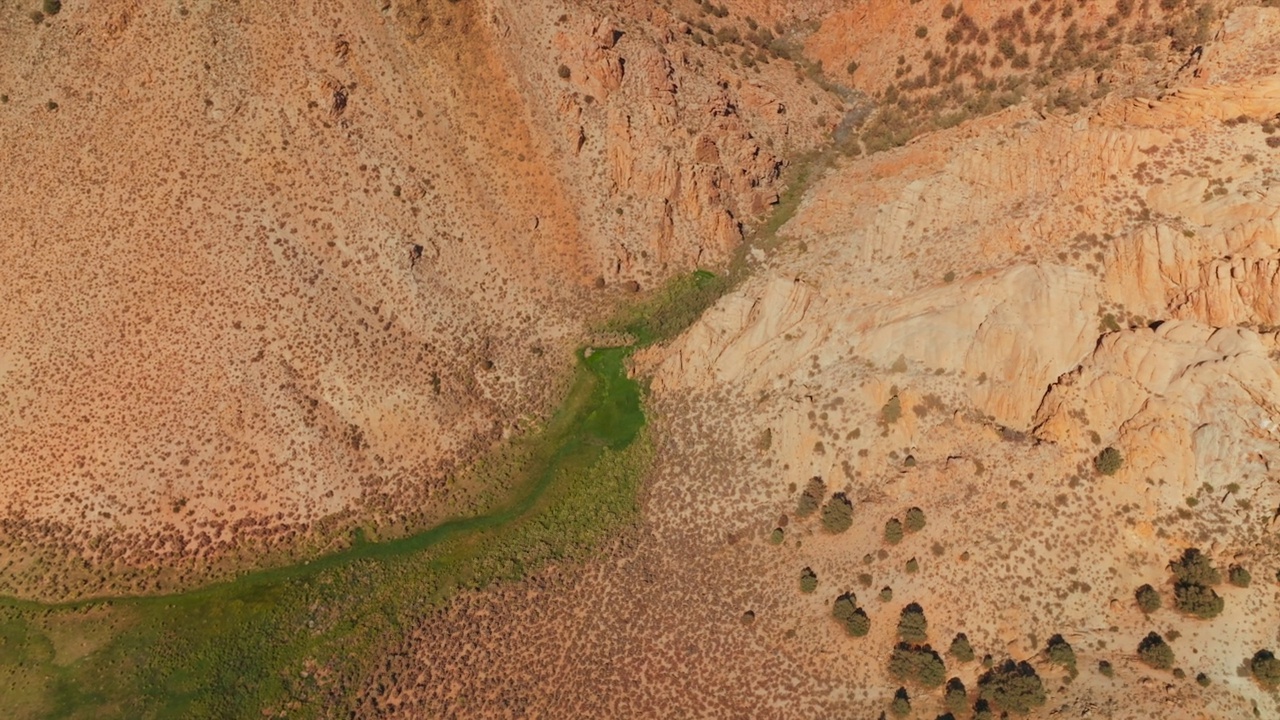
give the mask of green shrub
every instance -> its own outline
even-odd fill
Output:
[[[52,16],[58,14],[61,10],[62,5],[61,0],[44,0],[42,7],[44,14]]]
[[[1170,565],[1170,569],[1179,582],[1207,586],[1216,585],[1221,582],[1221,574],[1213,565],[1211,560],[1197,548],[1186,548],[1179,559],[1174,561]]]
[[[940,656],[927,645],[922,646],[900,643],[893,650],[889,663],[889,671],[892,677],[902,682],[914,682],[926,687],[937,687],[942,685],[946,678],[945,664]]]
[[[1046,703],[1046,696],[1043,684],[1033,666],[1026,662],[1014,663],[1011,659],[984,674],[979,680],[979,697],[1001,709],[1024,714]]]
[[[1233,585],[1242,588],[1247,588],[1251,582],[1251,574],[1244,568],[1238,565],[1234,565],[1229,568],[1228,575],[1229,582]]]
[[[900,687],[896,692],[893,700],[890,705],[890,712],[897,717],[905,717],[911,713],[911,707],[908,694],[904,687]]]
[[[560,78],[566,80],[571,77],[571,71],[569,67],[565,64],[561,64],[558,68],[557,73]]]
[[[773,530],[770,535],[770,542],[773,544],[778,545],[782,543],[785,537],[785,534],[783,529],[779,527]]]
[[[1204,673],[1202,672],[1197,674],[1196,679],[1197,684],[1203,687],[1208,687],[1211,683],[1211,679]]]
[[[1074,675],[1076,670],[1076,657],[1072,646],[1060,634],[1056,634],[1047,641],[1046,654],[1049,661],[1068,669]]]
[[[1255,654],[1250,663],[1250,670],[1259,683],[1269,689],[1276,688],[1280,683],[1280,659],[1276,658],[1272,652],[1264,649]]]
[[[1145,613],[1149,614],[1159,609],[1162,604],[1160,593],[1153,587],[1149,584],[1145,584],[1138,588],[1135,594],[1135,598],[1140,609]]]
[[[803,518],[813,514],[819,507],[827,489],[821,477],[813,477],[808,482],[798,501],[796,515]]]
[[[1120,451],[1113,447],[1107,447],[1098,454],[1094,461],[1095,468],[1100,474],[1110,476],[1115,474],[1123,465],[1123,457]]]
[[[855,637],[862,637],[868,634],[870,626],[869,618],[863,609],[856,606],[856,597],[851,593],[847,593],[838,598],[833,605],[833,617],[843,625],[848,635]]]
[[[964,711],[968,705],[967,690],[961,679],[957,677],[953,677],[947,683],[944,698],[944,704],[949,712],[957,716]]]
[[[1155,669],[1172,669],[1175,660],[1173,650],[1158,633],[1150,632],[1140,643],[1138,647],[1138,656],[1143,663]]]
[[[1190,583],[1178,583],[1175,587],[1175,605],[1180,612],[1204,619],[1211,619],[1221,614],[1224,607],[1224,600],[1211,588],[1201,585]]]
[[[923,643],[927,638],[927,620],[921,606],[916,603],[911,603],[902,609],[897,629],[899,637],[904,641],[911,643]]]
[[[852,525],[853,507],[852,502],[842,493],[834,494],[823,508],[821,521],[824,529],[828,532],[835,534],[843,533]]]
[[[1106,677],[1110,678],[1114,676],[1114,669],[1110,662],[1102,659],[1098,664],[1098,669],[1099,673]]]
[[[974,706],[974,711],[973,720],[994,720],[994,715],[987,700],[983,699],[979,699]]]
[[[959,662],[966,663],[975,660],[975,654],[971,645],[965,633],[958,633],[953,640],[948,650],[948,654]]]
[[[902,541],[904,533],[902,523],[896,518],[892,518],[886,522],[884,530],[884,540],[891,545],[896,545]]]
[[[878,596],[882,602],[888,602],[892,600],[893,594],[892,587],[886,586],[881,589]]]
[[[906,512],[905,519],[905,527],[910,532],[917,532],[925,527],[926,519],[923,511],[917,507],[912,507]]]
[[[807,567],[802,570],[799,580],[800,589],[804,593],[812,593],[816,590],[818,583],[818,579],[816,574],[811,568]]]
[[[916,28],[915,34],[917,38],[922,39],[926,38],[928,34],[928,27],[921,25]]]
[[[919,564],[917,559],[913,557],[914,558],[909,559],[905,565],[905,572],[909,574],[913,574],[919,571]]]

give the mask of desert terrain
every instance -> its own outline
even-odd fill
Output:
[[[1280,545],[1277,541],[1280,374],[1280,6],[1183,0],[592,2],[465,0],[82,4],[70,1],[0,9],[0,167],[0,248],[0,690],[23,717],[735,718],[1280,717]]]

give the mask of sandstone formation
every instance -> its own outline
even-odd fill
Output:
[[[1274,699],[1240,669],[1251,648],[1267,646],[1280,613],[1270,581],[1276,571],[1277,360],[1274,309],[1277,127],[1276,9],[1242,8],[1216,27],[1195,68],[1172,62],[1151,95],[1111,94],[1077,115],[1022,104],[868,158],[838,161],[817,179],[780,235],[789,240],[677,341],[637,358],[637,372],[653,373],[654,411],[665,441],[647,491],[643,532],[577,578],[552,577],[466,601],[420,629],[368,688],[367,715],[399,718],[466,708],[534,715],[559,707],[572,715],[646,716],[659,709],[679,716],[879,717],[901,683],[885,672],[898,614],[911,601],[924,605],[934,649],[964,631],[979,654],[1034,662],[1050,698],[1038,716],[1230,718],[1275,713]],[[1254,585],[1218,588],[1227,609],[1211,622],[1174,612],[1168,562],[1191,545],[1204,549],[1220,567],[1238,563],[1253,569]],[[854,526],[836,536],[795,515],[798,492],[815,476],[854,501]],[[1182,676],[1155,671],[1138,661],[1135,648],[1151,628],[1170,637]],[[831,617],[833,600],[848,591],[871,618],[868,636],[851,639]],[[926,527],[895,546],[883,541],[884,522],[915,506],[929,518]],[[1045,641],[1059,633],[1076,649],[1078,677],[1046,662]],[[1134,604],[1134,589],[1149,582],[1166,595],[1166,608],[1146,616]],[[589,701],[544,689],[549,677],[578,679],[598,691]],[[916,716],[946,713],[939,693],[910,688]],[[946,658],[948,671],[973,691],[984,668]],[[497,667],[520,667],[511,684],[459,681]],[[1108,446],[1125,458],[1115,474],[1100,474],[1094,460]],[[796,588],[802,567],[819,578],[813,595]],[[534,657],[557,658],[545,673],[534,666]],[[938,12],[922,2],[906,13]]]

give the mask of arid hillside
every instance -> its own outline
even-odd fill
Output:
[[[748,227],[776,202],[783,162],[826,138],[817,115],[834,115],[835,97],[781,64],[743,81],[730,75],[727,58],[695,45],[665,11],[544,2],[145,3],[64,3],[55,15],[11,1],[0,13],[0,246],[0,554],[0,591],[61,597],[114,589],[154,590],[196,581],[234,550],[249,557],[325,539],[352,518],[413,525],[468,507],[467,488],[445,489],[446,476],[559,401],[563,376],[590,322],[629,295],[696,266],[723,263]]]
[[[644,497],[642,526],[601,561],[467,598],[423,624],[368,685],[364,708],[369,717],[893,717],[995,717],[1024,709],[1031,717],[1240,718],[1275,716],[1273,661],[1280,610],[1276,529],[1280,359],[1274,266],[1280,256],[1280,9],[1244,7],[1218,21],[1194,68],[1169,67],[1159,96],[1113,92],[1076,113],[1024,103],[867,158],[839,160],[818,178],[781,234],[789,242],[675,342],[638,358],[638,373],[654,373],[652,405],[661,445]]]

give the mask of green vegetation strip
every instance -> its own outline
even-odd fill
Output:
[[[486,473],[514,478],[512,496],[485,515],[448,521],[425,532],[389,542],[357,542],[342,552],[302,564],[247,573],[236,580],[177,595],[112,599],[53,605],[0,599],[0,693],[9,718],[184,718],[313,717],[350,707],[374,663],[418,622],[460,588],[481,588],[495,581],[515,579],[548,562],[578,560],[637,516],[637,487],[653,456],[642,406],[643,387],[627,375],[624,362],[635,346],[584,351],[568,398],[543,430],[516,442]],[[716,275],[700,272],[674,282],[637,310],[612,325],[629,330],[641,346],[675,336],[727,287]]]

